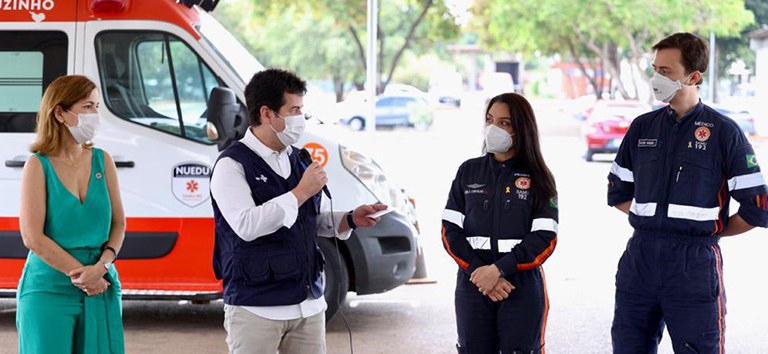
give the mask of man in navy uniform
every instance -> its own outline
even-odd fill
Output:
[[[305,166],[300,161],[298,148],[293,147],[304,131],[303,96],[306,92],[306,83],[291,72],[278,69],[268,69],[255,74],[245,89],[250,126],[244,137],[230,146],[221,153],[212,173],[211,185],[216,231],[213,266],[216,276],[224,281],[225,326],[230,353],[325,353],[325,311],[327,305],[323,296],[322,272],[324,261],[315,239],[316,235],[346,239],[355,227],[371,227],[377,222],[368,215],[387,207],[383,205],[363,205],[350,212],[333,212],[324,210],[320,192],[328,180],[323,168],[317,161]]]
[[[608,176],[608,204],[628,214],[634,232],[619,263],[616,278],[615,313],[611,332],[614,353],[655,353],[665,325],[668,329],[674,352],[719,353],[724,352],[725,296],[722,278],[722,258],[718,242],[720,237],[738,235],[756,227],[768,227],[767,189],[752,147],[736,123],[700,102],[699,87],[708,64],[708,48],[705,41],[691,33],[676,33],[662,40],[652,48],[656,51],[653,63],[655,74],[651,81],[655,97],[669,106],[636,117],[625,137]],[[731,196],[740,203],[739,211],[733,215],[728,214]]]

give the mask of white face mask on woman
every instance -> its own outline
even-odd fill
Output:
[[[484,131],[486,148],[487,152],[494,153],[503,153],[508,151],[512,147],[514,143],[512,137],[508,132],[501,128],[492,124],[490,124],[485,127],[485,133]]]
[[[100,117],[98,113],[84,113],[76,114],[70,111],[65,111],[71,114],[76,115],[78,119],[78,124],[75,126],[67,126],[73,137],[78,144],[82,144],[93,139],[100,125]]]
[[[678,91],[683,88],[684,84],[679,80],[673,81],[667,77],[660,74],[657,71],[651,79],[651,85],[653,89],[654,95],[656,99],[663,102],[668,103],[672,100]],[[683,80],[683,81],[687,81],[690,77],[692,73]]]
[[[305,114],[300,114],[298,115],[288,116],[283,118],[285,122],[285,126],[284,131],[278,132],[270,125],[272,129],[277,135],[277,137],[282,144],[286,147],[295,144],[299,140],[303,133],[305,129]]]

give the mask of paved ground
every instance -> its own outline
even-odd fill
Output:
[[[427,132],[407,130],[377,132],[372,137],[340,130],[340,139],[371,154],[383,165],[384,169],[416,198],[429,277],[437,282],[433,284],[403,286],[385,294],[366,296],[349,296],[343,311],[352,331],[355,353],[453,353],[455,340],[453,301],[456,266],[442,249],[439,240],[439,224],[449,185],[460,162],[479,153],[482,124],[482,110],[441,111],[434,126]],[[578,137],[578,124],[562,113],[553,102],[544,102],[536,107],[544,137],[545,157],[556,176],[560,193],[561,222],[558,248],[545,265],[551,305],[547,331],[547,353],[610,353],[610,327],[613,305],[613,281],[616,265],[630,232],[624,216],[604,205],[605,177],[610,166],[608,162],[585,163],[581,157],[583,148]],[[126,302],[124,312],[128,353],[225,353],[222,304],[197,305],[162,302]],[[768,268],[768,259],[761,252],[768,248],[768,231],[759,230],[721,242],[725,263],[725,281],[728,292],[727,345],[728,353],[768,353],[768,340],[764,334],[768,329],[768,307],[765,303],[762,270]],[[13,300],[0,300],[0,353],[16,353],[15,313]],[[328,325],[328,353],[350,353],[349,336],[342,317],[337,315]],[[768,160],[768,142],[760,138],[755,142],[759,155]],[[661,353],[672,353],[666,339],[662,344]],[[417,166],[403,161],[403,157],[419,162]]]

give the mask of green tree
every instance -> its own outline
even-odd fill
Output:
[[[222,4],[223,11],[216,15],[223,24],[236,32],[244,42],[248,44],[262,62],[268,65],[283,66],[301,73],[304,77],[316,79],[332,78],[338,100],[342,96],[345,85],[350,83],[362,90],[365,80],[366,58],[365,43],[366,33],[366,0],[260,0],[256,1],[244,1]],[[436,0],[387,0],[379,3],[379,26],[377,30],[378,92],[382,92],[392,79],[406,52],[417,54],[430,50],[437,41],[455,37],[460,31],[444,2]]]
[[[609,75],[617,92],[626,98],[637,98],[637,88],[634,95],[630,95],[621,74],[620,59],[627,59],[633,66],[633,77],[648,80],[648,75],[635,75],[643,70],[643,62],[648,60],[647,53],[654,42],[673,32],[685,31],[707,33],[711,30],[722,35],[735,34],[753,21],[752,13],[745,9],[743,0],[594,0],[590,1],[542,0],[534,2],[523,0],[477,0],[474,12],[481,19],[479,29],[487,46],[504,50],[512,50],[527,53],[538,50],[547,55],[560,54],[571,58],[578,63],[600,64]],[[601,91],[595,76],[589,78],[597,93]],[[582,71],[589,77],[585,65],[580,64]],[[631,85],[638,86],[634,79]]]
[[[718,37],[716,40],[718,59],[716,69],[720,74],[721,77],[733,63],[740,59],[744,61],[746,67],[754,70],[755,66],[755,53],[750,47],[749,33],[760,28],[764,28],[768,27],[768,1],[764,0],[745,0],[745,7],[754,14],[755,21],[753,24],[746,27],[736,36],[724,37]]]

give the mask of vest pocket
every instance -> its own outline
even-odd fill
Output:
[[[248,283],[261,282],[265,281],[269,279],[269,264],[268,259],[264,258],[252,258],[241,261],[242,278]]]
[[[273,274],[275,280],[281,280],[291,278],[296,278],[300,273],[300,271],[295,253],[283,253],[281,254],[274,254],[269,257],[269,267]]]

